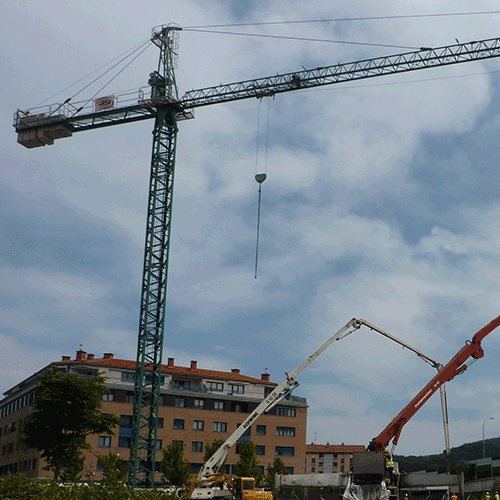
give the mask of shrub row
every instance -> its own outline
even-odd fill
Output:
[[[98,484],[85,484],[65,485],[54,483],[51,481],[42,481],[29,479],[21,475],[13,475],[0,477],[0,499],[3,500],[180,500],[176,494],[169,492],[157,490],[131,490],[123,485],[108,487],[104,487]]]

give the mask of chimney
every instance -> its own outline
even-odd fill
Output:
[[[269,382],[270,380],[270,374],[268,373],[263,373],[265,374],[261,374],[261,380],[265,382]]]
[[[168,365],[166,366],[173,367],[174,365],[175,358],[168,358]]]
[[[81,345],[80,348],[77,352],[76,350],[76,360],[82,360],[86,359],[86,354],[88,354],[84,351],[83,350]]]
[[[71,357],[69,356],[63,355],[62,357],[62,361],[70,361],[71,359]]]
[[[240,374],[240,369],[233,368],[232,370],[231,368],[231,373],[234,374]]]
[[[104,353],[103,355],[103,359],[112,359],[114,358],[114,354],[112,353]]]
[[[192,370],[196,370],[197,368],[197,361],[192,360],[191,362],[190,369]]]
[[[88,354],[87,356],[88,357],[86,358],[90,360],[95,358],[95,355],[93,354]]]

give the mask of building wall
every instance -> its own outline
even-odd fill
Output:
[[[305,473],[348,473],[352,471],[352,462],[353,454],[357,452],[364,451],[365,447],[361,445],[328,445],[306,445],[305,464]]]
[[[30,413],[31,405],[34,396],[33,389],[19,394],[0,410],[0,475],[5,474],[10,472],[17,473],[21,472],[28,477],[38,477],[38,473],[40,460],[40,453],[23,446],[21,442],[23,422]]]
[[[217,439],[226,440],[237,427],[274,387],[267,375],[261,380],[242,376],[237,369],[230,372],[215,372],[203,371],[198,374],[196,365],[191,364],[191,374],[187,368],[179,373],[168,373],[169,367],[174,371],[173,360],[169,359],[169,365],[166,369],[159,415],[161,422],[158,435],[162,449],[175,440],[182,440],[185,444],[185,458],[197,469],[202,465],[206,446]],[[133,362],[124,362],[125,368],[105,365],[121,364],[108,355],[107,360],[81,359],[71,361],[66,357],[62,359],[68,363],[57,363],[60,369],[87,376],[99,370],[106,377],[109,393],[104,396],[102,411],[122,417],[122,424],[114,430],[115,435],[89,436],[87,440],[92,450],[85,452],[84,477],[99,479],[103,475],[98,469],[98,456],[113,452],[128,460],[130,448],[133,389]],[[307,405],[304,398],[293,398],[280,403],[267,414],[260,416],[250,429],[250,434],[241,439],[251,440],[257,445],[259,465],[263,468],[272,463],[276,456],[280,456],[293,473],[305,473],[305,463],[307,412]],[[0,402],[0,448],[3,452],[0,456],[0,474],[10,472],[24,472],[30,477],[46,477],[51,474],[43,470],[44,463],[38,452],[21,447],[20,443],[22,422],[30,412],[36,379],[46,368],[7,392],[4,400]],[[227,464],[235,464],[238,460],[235,445],[228,455]],[[160,450],[157,454],[157,462],[161,460],[162,455]],[[241,389],[244,385],[243,393],[233,392]],[[15,430],[9,430],[14,422]],[[161,475],[157,473],[157,480],[161,480]],[[218,384],[210,386],[211,381]]]

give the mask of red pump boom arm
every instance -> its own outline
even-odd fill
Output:
[[[500,315],[475,334],[471,342],[466,344],[413,399],[391,422],[379,435],[372,440],[368,446],[368,450],[378,452],[383,451],[388,445],[391,440],[393,440],[393,446],[397,445],[401,433],[404,426],[413,416],[444,383],[450,381],[456,376],[464,372],[467,368],[466,362],[470,356],[475,359],[479,359],[484,356],[484,352],[481,346],[481,341],[490,333],[500,325]]]

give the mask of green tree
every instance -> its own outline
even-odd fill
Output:
[[[235,466],[236,475],[242,477],[254,477],[257,485],[261,482],[263,477],[258,467],[258,462],[256,456],[256,445],[251,441],[245,441],[237,445],[237,453],[239,456],[239,460]]]
[[[174,441],[163,450],[163,457],[160,463],[160,470],[163,475],[163,480],[177,486],[184,486],[189,480],[192,474],[192,467],[189,461],[184,458],[184,442],[180,441]]]
[[[224,440],[220,439],[216,439],[213,443],[207,443],[205,447],[204,459],[204,463],[206,463],[223,444]],[[220,472],[225,472],[226,468],[226,460],[225,460],[220,468]]]
[[[121,420],[117,416],[101,413],[102,405],[102,394],[106,392],[105,378],[99,374],[92,377],[83,379],[74,374],[63,373],[53,367],[39,378],[33,406],[33,412],[27,419],[23,428],[25,445],[40,451],[47,464],[46,470],[53,471],[55,482],[64,470],[65,480],[76,480],[83,468],[83,459],[82,450],[91,448],[89,444],[85,442],[86,436],[99,433],[113,434],[112,428],[118,425]]]
[[[128,473],[128,466],[124,459],[117,454],[113,453],[110,451],[108,455],[99,455],[98,460],[100,465],[103,469],[103,478],[102,483],[107,486],[116,486],[120,484],[124,484],[126,481]]]
[[[274,490],[275,484],[275,473],[279,474],[286,475],[288,472],[286,467],[282,459],[277,456],[274,460],[272,465],[267,466],[265,479],[270,488]]]

